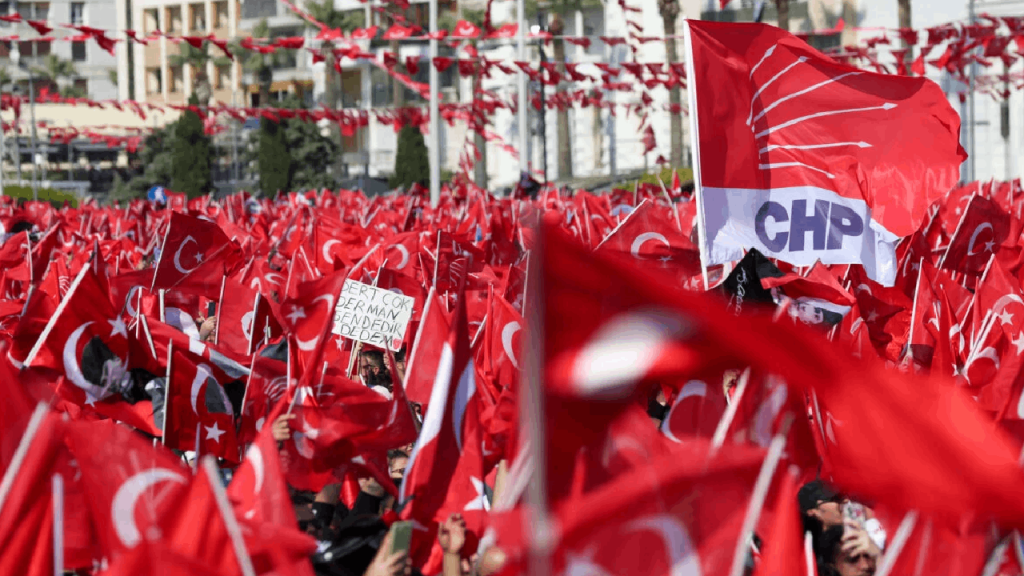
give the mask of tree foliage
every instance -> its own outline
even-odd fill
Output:
[[[399,134],[398,143],[395,159],[395,172],[389,184],[393,187],[403,187],[408,190],[414,182],[426,186],[430,179],[428,153],[422,132],[414,126],[405,125]]]
[[[362,9],[348,10],[343,11],[335,8],[332,0],[321,0],[320,2],[310,1],[306,3],[306,9],[313,18],[332,29],[338,29],[346,33],[358,28],[364,27],[365,23],[365,17]]]
[[[151,133],[143,140],[137,155],[138,165],[142,167],[143,172],[123,181],[119,176],[115,176],[115,182],[110,194],[110,198],[116,200],[127,200],[144,197],[149,189],[154,186],[160,186],[169,187],[172,179],[172,143],[174,136],[174,122]]]
[[[210,138],[204,133],[202,120],[194,111],[186,110],[175,124],[172,142],[172,169],[171,190],[186,193],[190,199],[207,193],[212,189],[211,166],[211,147]],[[195,105],[197,100],[194,94],[188,102]]]
[[[260,188],[265,196],[271,197],[279,191],[291,191],[291,181],[294,170],[294,163],[287,143],[285,126],[262,117],[258,134],[258,161]]]

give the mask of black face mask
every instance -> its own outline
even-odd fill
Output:
[[[335,505],[327,503],[315,502],[312,505],[311,510],[314,517],[312,521],[313,526],[318,529],[322,529],[330,524],[333,518],[335,510]]]

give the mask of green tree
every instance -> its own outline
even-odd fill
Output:
[[[285,125],[285,138],[287,149],[293,160],[291,183],[291,189],[300,190],[331,188],[337,183],[330,169],[339,152],[338,144],[330,137],[323,134],[322,129],[313,122],[309,122],[296,118],[287,121]]]
[[[204,132],[202,119],[194,112],[186,110],[175,124],[171,148],[172,154],[171,162],[172,176],[170,187],[173,191],[186,193],[190,199],[207,193],[212,189],[211,166],[211,146],[210,139]],[[189,100],[189,104],[198,106],[198,99],[194,94]]]
[[[162,186],[169,187],[173,175],[172,146],[175,123],[172,123],[151,133],[144,139],[135,157],[130,159],[130,164],[141,168],[142,172],[124,181],[117,175],[110,195],[111,200],[127,200],[144,197],[149,189],[154,186]]]
[[[208,94],[212,93],[205,65],[209,62],[213,62],[215,66],[230,66],[231,60],[225,56],[214,57],[209,51],[210,41],[203,41],[200,48],[196,48],[187,42],[179,43],[179,54],[168,55],[168,62],[170,66],[175,67],[189,65],[192,71],[193,83],[193,94],[197,93],[200,86],[204,84]],[[209,102],[201,102],[205,106]]]
[[[272,197],[279,191],[290,191],[295,164],[291,155],[286,138],[286,128],[282,124],[265,118],[261,118],[258,139],[258,165],[260,184],[260,188],[265,196]]]
[[[78,74],[72,61],[62,59],[54,54],[48,54],[45,59],[42,67],[32,67],[32,73],[53,91],[57,92],[63,97],[82,97],[86,95],[82,91],[71,86],[66,85],[67,81],[77,78]]]
[[[426,186],[430,177],[429,168],[429,162],[426,145],[421,131],[414,126],[405,125],[399,134],[396,154],[394,175],[389,184],[396,188],[401,186],[408,190],[414,182]]]

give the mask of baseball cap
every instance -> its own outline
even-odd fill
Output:
[[[822,479],[817,479],[806,484],[800,488],[797,495],[802,515],[806,515],[808,511],[817,507],[822,502],[838,501],[841,497],[839,493],[825,483]]]

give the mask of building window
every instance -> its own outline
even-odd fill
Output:
[[[74,25],[80,25],[84,24],[84,16],[85,6],[84,2],[72,2],[70,5],[70,22]]]
[[[224,1],[214,2],[214,17],[215,19],[214,28],[227,28],[229,16],[228,9],[228,3]]]
[[[75,79],[73,85],[75,90],[79,93],[85,96],[88,96],[88,80],[83,78],[78,78],[80,79]]]
[[[75,62],[84,62],[87,57],[87,53],[86,42],[82,41],[76,41],[72,43],[71,49],[72,55],[72,60]]]
[[[10,2],[0,2],[0,14],[7,15],[10,13]],[[10,23],[5,21],[0,21],[0,28],[5,28],[10,26]]]
[[[147,94],[159,94],[163,92],[161,68],[150,68],[147,72]]]
[[[170,92],[179,92],[183,90],[183,72],[182,67],[174,67],[169,69],[170,73],[170,85],[169,83]]]
[[[155,31],[161,30],[160,29],[159,9],[148,9],[144,11],[144,31],[147,35]]]
[[[191,4],[189,6],[190,18],[189,18],[191,30],[194,31],[206,31],[205,10],[205,6],[202,4]]]
[[[44,21],[44,22],[48,20],[49,8],[49,2],[39,2],[34,4],[35,9],[34,12],[34,18],[37,20]]]
[[[217,89],[224,89],[230,87],[231,77],[231,66],[229,65],[216,66],[216,82],[215,84]]]
[[[180,34],[182,31],[182,17],[181,10],[179,6],[167,8],[167,32],[173,34]]]

